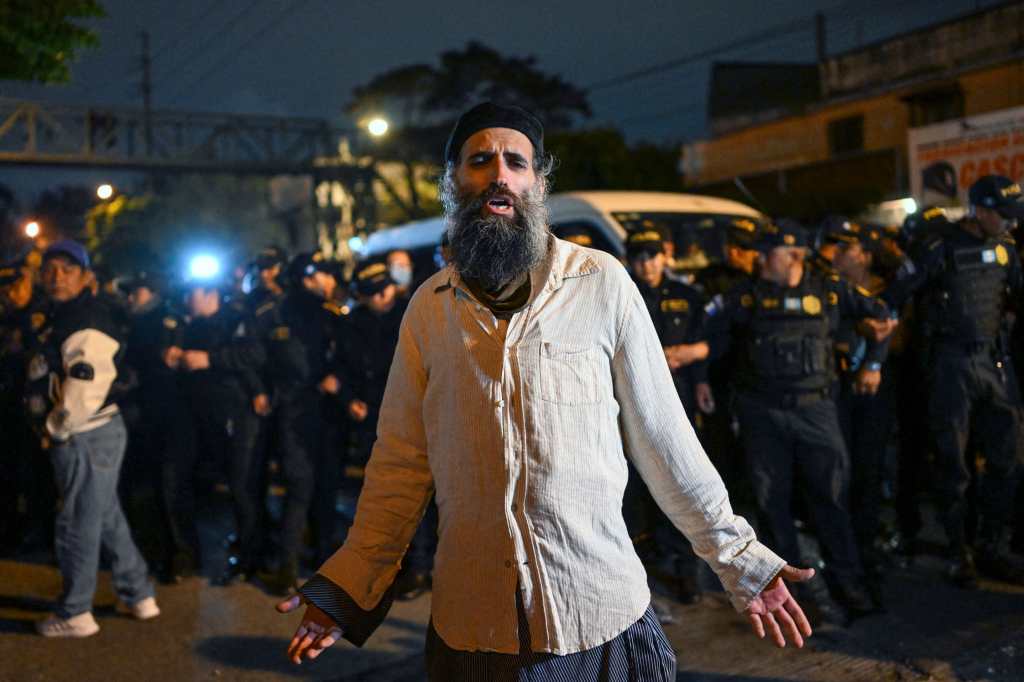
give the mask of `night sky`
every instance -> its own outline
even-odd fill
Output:
[[[997,0],[902,0],[741,0],[706,2],[655,0],[497,3],[478,0],[449,0],[443,3],[316,0],[177,0],[173,1],[101,0],[109,16],[95,23],[102,46],[83,53],[67,86],[39,86],[0,81],[1,96],[87,104],[141,106],[139,87],[140,30],[149,30],[152,42],[155,109],[196,110],[328,117],[345,126],[342,110],[353,87],[390,68],[416,62],[436,63],[439,53],[477,39],[504,54],[537,56],[540,69],[552,72],[581,87],[710,49],[805,18],[805,28],[622,84],[591,90],[590,99],[595,115],[588,125],[616,125],[632,139],[674,143],[705,135],[708,76],[710,61],[814,61],[813,13],[820,10],[826,14],[828,51],[835,53],[993,4]],[[26,172],[0,168],[0,181],[21,185]]]

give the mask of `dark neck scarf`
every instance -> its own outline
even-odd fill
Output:
[[[493,290],[488,290],[483,287],[478,280],[471,278],[462,278],[468,289],[478,301],[489,308],[494,315],[500,319],[510,319],[512,315],[525,307],[529,299],[531,291],[530,279],[528,274],[524,274],[505,285]]]

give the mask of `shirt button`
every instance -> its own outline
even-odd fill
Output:
[[[515,503],[514,502],[511,506],[511,511],[513,512],[517,512],[518,510],[518,505]]]
[[[512,566],[512,561],[508,560],[506,560],[505,563],[505,567],[507,568],[511,568]]]
[[[495,405],[498,407],[504,407],[505,403],[504,399],[499,399],[495,401]]]

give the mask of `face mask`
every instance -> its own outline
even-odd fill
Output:
[[[403,266],[396,265],[389,268],[389,273],[392,280],[400,287],[406,287],[412,282],[412,271],[410,268]]]

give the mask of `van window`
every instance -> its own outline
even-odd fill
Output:
[[[732,220],[741,216],[717,214],[640,212],[613,213],[612,217],[628,232],[647,230],[656,230],[670,236],[675,248],[674,257],[675,269],[693,271],[724,260],[727,228]]]
[[[565,239],[567,235],[584,235],[589,238],[590,243],[586,244],[579,241],[577,243],[604,251],[618,257],[618,254],[603,232],[591,222],[580,220],[575,221],[566,221],[553,224],[551,230],[557,237]]]

